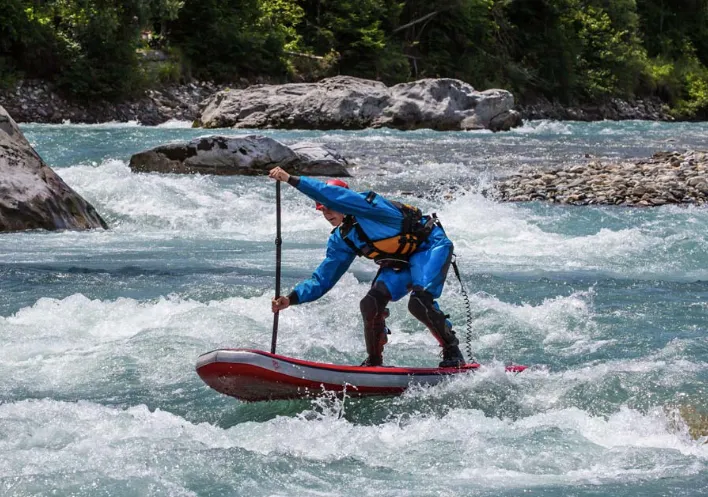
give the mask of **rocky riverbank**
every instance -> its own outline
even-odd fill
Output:
[[[598,103],[573,106],[562,105],[558,102],[552,102],[544,98],[538,98],[534,102],[517,105],[517,109],[524,120],[537,120],[541,119],[552,120],[592,121],[607,120],[640,120],[663,121],[675,121],[674,117],[670,113],[670,107],[657,98],[629,101],[613,98]]]
[[[670,204],[708,204],[708,151],[689,151],[684,153],[674,152],[657,152],[650,159],[616,164],[597,162],[551,170],[524,171],[501,180],[494,186],[499,199],[505,201],[525,201],[540,200],[554,203],[578,205],[616,205],[646,207]]]
[[[147,90],[141,98],[116,103],[106,102],[83,102],[68,100],[60,95],[51,84],[41,81],[22,81],[10,89],[0,90],[0,104],[14,117],[17,122],[54,123],[72,122],[93,124],[107,122],[123,122],[136,121],[144,125],[157,125],[170,120],[193,121],[199,116],[199,103],[223,88],[208,82],[196,82],[183,85],[173,85],[158,89]]]
[[[11,89],[0,89],[0,103],[18,122],[59,123],[67,121],[75,123],[91,123],[136,121],[145,125],[156,125],[171,120],[195,121],[199,116],[202,102],[227,86],[204,82],[195,82],[146,91],[143,97],[118,103],[98,102],[78,102],[65,99],[47,81],[21,81]],[[523,120],[540,119],[593,121],[607,119],[612,120],[635,119],[672,121],[668,106],[658,100],[639,100],[632,102],[616,99],[595,105],[575,106],[565,106],[541,98],[531,103],[516,105],[515,110],[519,112]],[[241,81],[228,86],[232,88],[246,88],[249,82]]]

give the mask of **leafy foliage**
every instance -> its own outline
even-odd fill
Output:
[[[260,0],[186,0],[176,20],[168,23],[169,41],[181,49],[189,64],[189,70],[192,76],[203,79],[210,79],[221,82],[235,80],[241,77],[252,78],[260,75],[285,77],[285,64],[282,58],[288,30],[282,25],[271,27],[276,17],[272,11],[264,14]]]
[[[85,98],[121,98],[149,85],[194,77],[218,81],[312,79],[334,74],[345,74],[381,80],[389,84],[424,77],[454,77],[481,87],[507,87],[523,100],[543,96],[572,104],[618,96],[626,98],[656,96],[671,104],[679,117],[707,117],[708,111],[708,0],[0,0],[0,85],[21,77],[51,79],[72,95]],[[139,60],[135,50],[149,46],[166,51],[170,60],[148,69]],[[146,42],[144,32],[152,33]]]
[[[394,0],[349,0],[337,1],[315,0],[305,0],[299,3],[303,6],[304,16],[299,29],[303,36],[302,45],[304,49],[319,54],[336,53],[338,57],[337,69],[340,73],[379,79],[389,82],[406,80],[408,76],[408,65],[398,45],[392,42],[389,35],[397,22],[401,3]]]

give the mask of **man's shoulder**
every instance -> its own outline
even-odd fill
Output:
[[[342,234],[341,230],[341,226],[336,226],[338,227],[333,228],[330,234],[328,242],[329,244],[343,242],[344,235]]]
[[[347,237],[353,232],[353,223],[348,225],[341,225],[333,229],[328,240],[328,247],[340,250],[344,250],[350,252],[354,252],[352,249],[352,244],[356,245],[355,241]]]

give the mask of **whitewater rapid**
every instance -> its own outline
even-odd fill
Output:
[[[275,253],[274,185],[265,178],[133,174],[127,166],[130,152],[199,134],[179,123],[153,128],[130,125],[25,125],[22,130],[66,182],[94,205],[112,228],[106,231],[4,234],[0,245],[0,495],[156,495],[332,495],[421,496],[436,495],[543,496],[592,495],[702,495],[708,492],[708,445],[690,435],[681,408],[706,409],[708,370],[708,211],[704,207],[635,209],[498,203],[482,193],[496,173],[532,165],[583,161],[585,152],[609,158],[637,156],[665,144],[698,147],[708,131],[705,124],[627,123],[554,123],[541,120],[509,133],[269,132],[286,143],[305,139],[326,142],[353,158],[353,189],[372,189],[437,213],[454,244],[469,297],[470,321],[459,283],[450,275],[440,303],[465,341],[462,346],[484,365],[480,371],[432,388],[415,388],[399,397],[244,404],[206,388],[194,371],[197,355],[219,347],[269,348]],[[278,352],[306,359],[355,365],[365,355],[358,305],[377,269],[358,259],[336,287],[321,300],[281,312]],[[283,287],[285,291],[310,274],[322,258],[329,227],[307,198],[287,187],[283,189]],[[390,337],[384,356],[389,364],[428,366],[439,361],[435,339],[408,314],[405,301],[391,304]],[[439,185],[463,185],[451,198],[440,200],[427,194]],[[508,361],[533,366],[521,375],[503,372]]]

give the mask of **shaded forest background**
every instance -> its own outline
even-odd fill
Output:
[[[678,117],[708,119],[708,0],[171,0],[0,0],[0,86],[8,86],[23,78],[48,80],[74,99],[124,100],[150,87],[199,79],[218,83],[311,81],[337,73],[375,79],[391,84],[426,77],[449,77],[461,79],[480,89],[495,87],[510,89],[522,104],[543,97],[569,105],[595,102],[612,97],[631,98],[657,97],[668,103]],[[159,65],[144,62],[154,49],[165,55]]]

